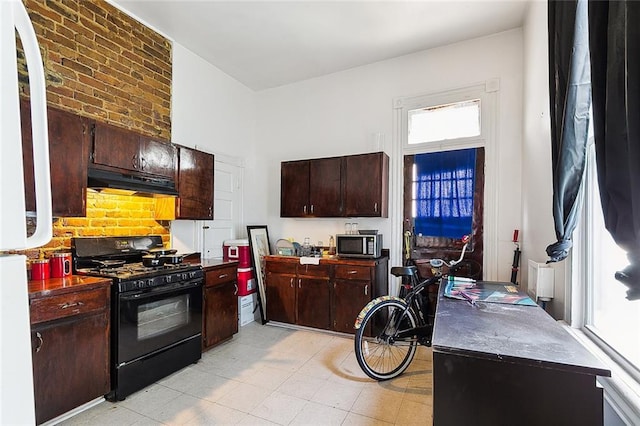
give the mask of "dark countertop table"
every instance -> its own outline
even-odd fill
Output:
[[[462,421],[477,424],[544,424],[545,419],[552,424],[602,424],[602,389],[596,386],[596,376],[610,376],[610,371],[559,324],[540,307],[481,302],[474,306],[463,300],[452,299],[444,296],[444,285],[440,285],[432,343],[434,360],[434,424],[458,424]],[[484,282],[485,287],[491,288],[491,283]]]

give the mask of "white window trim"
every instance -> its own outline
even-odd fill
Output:
[[[621,367],[621,361],[604,349],[606,345],[586,327],[585,317],[588,312],[587,305],[590,301],[584,284],[591,279],[591,264],[586,258],[588,251],[589,237],[588,229],[592,221],[588,206],[592,203],[600,203],[596,196],[592,196],[589,200],[583,192],[584,200],[582,216],[573,236],[574,244],[568,262],[565,293],[567,302],[565,309],[565,316],[568,320],[570,325],[565,324],[568,331],[588,350],[597,358],[601,360],[611,371],[612,376],[608,378],[598,378],[598,382],[603,386],[605,400],[625,423],[631,425],[640,425],[640,382]],[[583,185],[589,185],[590,181],[588,175]]]
[[[393,125],[392,161],[390,165],[392,196],[390,201],[391,217],[399,219],[392,221],[390,256],[391,265],[402,264],[402,256],[403,188],[403,160],[405,155],[446,150],[485,147],[484,219],[484,258],[483,262],[484,280],[498,280],[498,218],[497,203],[499,191],[498,172],[496,129],[497,129],[499,80],[498,78],[466,87],[441,92],[394,98],[393,103],[394,114]],[[408,145],[408,111],[420,108],[457,102],[470,99],[481,99],[481,133],[479,137],[448,140]],[[390,281],[390,291],[394,291],[393,285]]]

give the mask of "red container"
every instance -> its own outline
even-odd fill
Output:
[[[52,253],[49,260],[50,266],[50,276],[53,278],[61,278],[65,277],[70,276],[72,272],[71,267],[71,253],[65,252],[58,252],[56,253]]]
[[[49,260],[45,259],[37,259],[31,261],[31,280],[42,280],[49,279],[50,277]]]
[[[250,268],[251,266],[250,250],[249,243],[247,239],[241,239],[237,240],[225,240],[223,243],[223,261],[238,261],[239,263],[238,268]]]
[[[238,296],[245,296],[256,292],[256,280],[254,276],[252,268],[239,268],[237,273],[238,289]]]

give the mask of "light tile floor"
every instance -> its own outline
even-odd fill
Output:
[[[242,327],[233,339],[204,353],[200,361],[136,393],[117,403],[103,402],[60,423],[64,425],[246,425],[422,425],[432,424],[432,369],[430,348],[421,347],[408,370],[398,378],[383,382],[372,381],[360,369],[354,355],[353,338],[306,330],[296,330],[254,322]]]

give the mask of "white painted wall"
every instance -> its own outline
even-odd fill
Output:
[[[545,262],[548,258],[545,251],[546,247],[555,241],[554,225],[552,213],[552,183],[548,65],[547,2],[530,2],[529,9],[523,29],[524,35],[524,70],[525,74],[524,85],[524,110],[523,155],[524,160],[522,170],[523,220],[522,270],[524,274],[524,280],[528,285],[527,264],[529,259],[539,262]],[[565,310],[565,270],[568,260],[553,265],[555,270],[555,297],[548,305],[548,311],[557,319],[566,319]]]
[[[173,47],[172,116],[172,142],[215,154],[217,167],[220,161],[243,167],[255,151],[255,96],[254,92],[182,46],[174,42]],[[203,225],[214,226],[210,221],[181,221],[173,221],[171,228],[172,245],[182,252],[200,251],[206,253],[202,247]],[[237,218],[238,237],[244,236],[244,217],[241,213]],[[211,236],[205,243],[209,245]]]
[[[280,161],[371,152],[382,149],[392,156],[392,133],[393,113],[392,100],[397,97],[425,94],[464,87],[495,78],[499,78],[497,143],[499,160],[498,181],[498,237],[498,279],[509,280],[514,246],[511,242],[513,229],[521,229],[521,160],[523,72],[522,30],[516,30],[425,51],[277,88],[256,93],[256,157],[261,159],[255,166],[258,178],[246,188],[247,198],[266,209],[261,217],[255,212],[253,219],[268,225],[271,243],[280,238],[292,237],[299,241],[308,236],[314,241],[321,240],[326,243],[330,235],[343,232],[345,220],[323,219],[281,219],[279,215]],[[357,219],[360,229],[379,229],[387,238],[385,246],[390,248],[391,222],[402,217],[391,217],[387,219]],[[379,133],[384,134],[382,148],[378,142]]]

